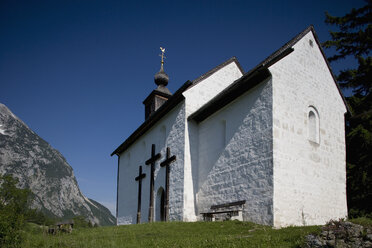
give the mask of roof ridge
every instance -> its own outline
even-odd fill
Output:
[[[307,34],[311,31],[313,35],[321,53],[324,59],[336,86],[343,100],[348,112],[351,113],[350,107],[349,107],[345,98],[337,82],[337,80],[335,76],[327,58],[324,52],[318,37],[315,31],[315,27],[311,24],[305,29],[290,40],[277,50],[275,51],[250,71],[253,71],[262,66],[267,68],[272,65],[274,64],[282,58],[289,54],[291,52],[290,50],[292,46],[293,46]]]
[[[304,30],[298,34],[269,56],[256,66],[246,73],[240,78],[235,81],[204,105],[195,112],[189,116],[188,120],[194,119],[199,122],[202,121],[209,116],[219,109],[230,103],[234,98],[239,96],[247,90],[250,90],[249,84],[248,86],[243,85],[248,81],[253,79],[255,74],[260,74],[264,75],[262,78],[268,77],[270,75],[269,67],[288,55],[295,50],[291,47],[293,46],[307,34],[311,31],[318,45],[320,50],[333,78],[337,88],[349,112],[350,111],[343,95],[339,88],[336,80],[323,51],[320,43],[314,29],[313,25],[310,25]],[[223,95],[229,95],[228,100],[221,99],[225,96]],[[250,85],[252,88],[255,84]],[[256,83],[260,81],[258,80]],[[239,88],[239,90],[235,89]]]
[[[312,29],[311,29],[316,42],[323,57],[329,70],[331,75],[340,94],[348,112],[352,115],[352,112],[350,107],[347,102],[345,97],[341,90],[341,89],[338,83],[337,84],[337,79],[326,56],[323,49],[317,34],[315,31],[314,27],[311,24]]]
[[[244,71],[236,57],[237,56],[234,56],[220,64],[213,68],[208,71],[197,78],[193,80],[192,79],[192,84],[193,83],[191,87],[192,87],[210,76],[216,72],[229,64],[233,62],[235,62],[239,69],[242,73],[243,75],[245,74]]]
[[[118,155],[124,151],[136,141],[140,137],[156,123],[156,122],[169,112],[166,112],[174,107],[185,98],[182,93],[193,83],[190,81],[186,81],[164,104],[158,109],[147,119],[120,145],[111,153],[111,156]]]
[[[315,33],[313,25],[309,25],[308,27],[301,32],[299,33],[286,43],[278,49],[276,50],[270,55],[260,63],[257,65],[267,66],[271,66],[273,58],[277,57],[280,54],[286,50],[291,47],[295,44],[301,39],[310,31],[312,31],[314,35]]]

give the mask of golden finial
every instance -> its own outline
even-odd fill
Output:
[[[165,53],[165,48],[161,47],[160,46],[161,54],[159,55],[161,58],[161,67],[159,72],[155,74],[154,79],[155,82],[158,86],[163,85],[161,86],[165,86],[167,85],[169,80],[169,76],[164,72],[163,63],[164,65]]]
[[[161,53],[162,51],[161,55],[158,56],[161,56],[161,70],[163,70],[164,59],[166,58],[164,54],[165,54],[165,48],[161,47],[160,46]]]

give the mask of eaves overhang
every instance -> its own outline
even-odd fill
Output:
[[[258,84],[272,76],[268,68],[294,51],[293,46],[295,44],[308,33],[312,32],[319,47],[325,61],[333,78],[337,88],[345,104],[348,113],[351,113],[350,109],[344,97],[322,48],[319,40],[312,25],[311,25],[280,48],[273,53],[254,68],[237,80],[194,113],[188,117],[188,120],[193,120],[197,122],[201,122],[217,111],[225,106]],[[118,155],[124,151],[155,124],[158,121],[179,103],[185,99],[182,93],[188,89],[211,75],[216,71],[230,63],[235,62],[241,71],[243,73],[244,73],[235,56],[222,64],[203,75],[192,82],[188,81],[183,85],[154,113],[119,146],[110,156]]]
[[[293,46],[308,33],[312,32],[315,38],[315,40],[320,50],[335,84],[340,95],[346,107],[347,112],[351,114],[351,111],[343,94],[338,84],[335,76],[325,55],[313,26],[311,25],[273,53],[251,70],[233,83],[201,108],[188,117],[188,120],[193,120],[197,122],[201,122],[217,111],[225,106],[241,95],[261,82],[263,82],[270,74],[269,67],[285,57],[294,51]]]
[[[262,67],[257,67],[237,80],[227,88],[221,92],[198,110],[189,116],[188,121],[193,120],[198,123],[203,121],[207,118],[233,101],[240,96],[260,83],[271,77],[270,71],[266,67],[260,66]]]

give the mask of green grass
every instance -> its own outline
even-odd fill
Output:
[[[305,235],[319,231],[320,227],[313,226],[305,227],[289,227],[276,230],[271,227],[253,224],[248,222],[230,221],[224,222],[199,222],[189,223],[181,222],[157,223],[122,226],[76,229],[70,234],[61,234],[53,236],[45,233],[42,228],[35,225],[30,225],[25,233],[25,241],[22,247],[46,247],[50,248],[57,247],[79,248],[90,247],[103,247],[107,248],[114,247],[300,247],[304,240]]]
[[[353,223],[361,225],[368,228],[372,229],[372,219],[370,218],[362,217],[357,218],[348,220]]]

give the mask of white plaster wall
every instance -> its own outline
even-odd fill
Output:
[[[189,123],[185,120],[185,137],[185,148],[184,155],[185,159],[184,172],[184,212],[183,221],[197,221],[196,210],[195,193],[194,189],[196,185],[197,181],[198,155],[198,125],[194,123]]]
[[[228,86],[238,79],[243,75],[236,63],[233,60],[232,62],[215,72],[211,75],[203,80],[199,82],[192,87],[187,90],[183,94],[186,99],[186,117],[196,111],[202,106],[208,102],[214,97]]]
[[[243,215],[244,220],[264,224],[273,224],[272,201],[273,196],[272,124],[272,87],[271,80],[267,80],[252,89],[204,121],[199,124],[198,143],[199,152],[198,181],[196,188],[197,208],[197,213],[210,211],[211,205],[227,203],[246,199]]]
[[[273,86],[273,126],[274,182],[274,226],[278,227],[292,225],[316,225],[323,224],[329,220],[341,218],[347,216],[346,193],[345,145],[344,120],[345,106],[311,31],[298,42],[294,46],[294,51],[290,54],[269,68],[272,74]],[[320,117],[320,144],[316,144],[308,140],[308,108],[311,104],[317,109]],[[309,40],[313,40],[313,47],[309,45]]]
[[[186,120],[189,115],[206,103],[230,84],[243,75],[234,61],[232,62],[189,89],[184,94],[186,100],[168,114],[151,129],[139,139],[126,151],[120,155],[119,186],[118,203],[118,224],[131,224],[136,223],[138,183],[134,179],[138,174],[138,169],[139,165],[143,165],[143,172],[146,173],[146,178],[142,182],[141,222],[147,222],[148,218],[149,199],[150,167],[145,165],[145,161],[150,158],[151,150],[151,144],[156,144],[156,152],[160,151],[163,156],[161,160],[157,162],[155,170],[154,203],[155,220],[159,213],[156,194],[160,187],[165,188],[165,168],[160,168],[160,162],[164,160],[166,146],[171,147],[171,153],[177,156],[176,162],[171,165],[169,208],[170,220],[196,221],[195,208],[193,178],[191,161],[194,161],[193,166],[197,164],[196,150],[197,144],[197,128],[191,128],[191,135]],[[193,136],[192,140],[193,144],[190,145],[189,136]],[[130,155],[130,162],[128,162],[127,156],[128,152]],[[187,108],[188,114],[184,113]],[[196,155],[191,158],[191,154]],[[195,144],[196,146],[190,147]]]
[[[137,203],[138,185],[134,179],[138,174],[138,166],[134,166],[131,162],[131,157],[135,157],[138,155],[127,152],[122,153],[119,159],[119,179],[118,186],[117,221],[117,225],[125,224],[129,224],[136,223]],[[145,180],[142,183],[142,188],[146,187]],[[142,205],[146,204],[146,199],[142,199]],[[147,173],[146,167],[143,166],[143,170]],[[144,213],[142,217],[144,219]],[[130,194],[129,192],[134,192]]]
[[[148,221],[150,193],[150,165],[145,165],[145,161],[151,157],[151,148],[152,144],[156,145],[156,153],[160,152],[162,156],[157,162],[155,168],[154,197],[154,219],[157,219],[159,212],[157,198],[158,189],[162,186],[165,190],[165,167],[160,167],[160,163],[165,159],[166,150],[166,146],[170,146],[171,155],[177,155],[177,160],[170,166],[170,220],[183,220],[183,186],[184,144],[185,126],[184,122],[185,118],[185,106],[183,102],[177,106],[167,115],[149,130],[125,151],[120,156],[119,184],[118,201],[118,212],[117,221],[118,225],[127,224],[136,224],[138,193],[138,182],[134,180],[138,173],[140,164],[146,176],[142,183],[141,223]],[[130,159],[127,158],[130,153]]]
[[[192,114],[240,77],[243,75],[236,63],[233,60],[232,62],[215,72],[210,76],[199,82],[182,94],[185,96],[186,107],[185,124],[185,153],[184,178],[185,176],[184,185],[184,212],[183,221],[194,221],[197,219],[195,195],[196,191],[193,189],[196,187],[198,178],[198,125],[194,123],[190,123],[186,121],[188,116]]]

